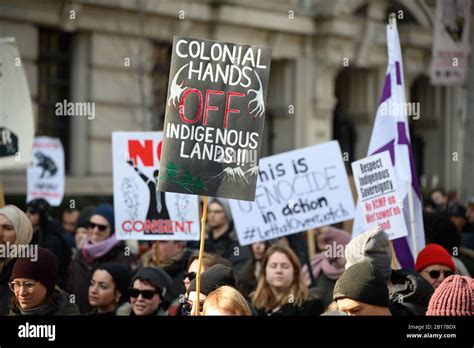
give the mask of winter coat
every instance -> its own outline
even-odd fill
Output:
[[[257,315],[272,316],[318,316],[325,312],[321,301],[317,299],[307,299],[300,307],[292,303],[288,303],[284,305],[278,310],[276,312],[268,311],[264,309],[255,309]]]
[[[251,252],[247,246],[240,246],[237,235],[231,223],[228,230],[223,235],[216,239],[212,238],[212,232],[208,231],[205,243],[205,252],[215,253],[230,261],[233,265],[235,274],[242,274],[244,266],[251,256]]]
[[[129,268],[134,259],[134,256],[126,256],[124,250],[125,243],[121,242],[114,246],[108,253],[101,257],[96,259],[91,264],[87,263],[80,249],[77,256],[71,263],[68,286],[70,293],[75,295],[75,301],[83,315],[90,312],[94,309],[89,305],[88,298],[88,292],[90,280],[95,270],[104,263],[115,262],[122,264]]]
[[[401,316],[425,316],[429,301],[434,291],[433,287],[415,271],[407,269],[402,269],[400,270],[392,270],[391,279],[391,284],[389,285],[390,303],[390,310],[392,315]]]
[[[3,266],[0,271],[0,315],[8,315],[9,311],[10,302],[13,294],[8,285],[14,264],[16,259],[11,260],[6,262]]]
[[[118,316],[137,316],[133,313],[131,304],[127,302],[123,304],[117,309],[116,314]],[[159,309],[151,316],[166,316],[169,314],[161,308],[157,308]]]
[[[43,305],[37,308],[30,310],[27,312],[20,312],[22,311],[17,307],[11,310],[10,315],[33,316],[71,316],[80,315],[79,309],[76,304],[70,302],[68,298],[68,294],[59,288],[57,286],[54,291],[57,298],[55,302],[48,301]]]
[[[57,256],[58,260],[58,267],[59,285],[61,288],[65,288],[67,284],[68,272],[72,254],[71,249],[64,238],[62,231],[62,227],[56,220],[52,220],[44,227],[40,227],[33,235],[31,244],[36,244],[40,247],[47,249]]]

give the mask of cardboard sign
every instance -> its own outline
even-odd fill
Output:
[[[245,245],[260,241],[272,239],[318,227],[352,219],[354,214],[354,203],[339,144],[336,140],[326,143],[267,157],[261,159],[259,169],[255,203],[236,200],[229,200],[240,244]]]
[[[163,154],[160,166],[159,189],[163,191],[247,200],[254,200],[265,113],[265,107],[271,56],[271,48],[188,38],[175,37],[174,41],[164,131]]]
[[[407,229],[403,215],[403,200],[401,200],[397,191],[397,183],[391,161],[389,152],[385,151],[380,153],[360,160],[352,163],[354,178],[359,198],[361,204],[357,206],[363,208],[365,229],[380,225],[388,235],[390,240],[402,237],[408,234]]]
[[[42,136],[35,138],[33,145],[33,163],[27,170],[27,186],[28,190],[27,197],[27,202],[37,198],[43,198],[48,201],[51,206],[60,206],[64,196],[65,178],[65,167],[64,150],[60,139]]]
[[[162,132],[112,132],[113,160],[114,208],[116,234],[118,239],[157,240],[198,240],[200,227],[198,208],[198,197],[194,196],[161,192],[156,189],[162,142]]]
[[[20,55],[14,39],[12,38],[0,39],[0,96],[1,94],[0,107],[0,170],[7,169],[24,169],[31,165],[32,155],[32,148],[34,137],[34,120],[30,93],[25,73],[23,64],[17,64],[20,60]]]

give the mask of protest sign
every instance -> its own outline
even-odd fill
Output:
[[[34,123],[31,97],[23,65],[17,63],[21,61],[19,51],[13,38],[0,39],[0,94],[2,99],[1,103],[0,118],[0,170],[7,169],[24,169],[31,164],[32,148],[34,136]]]
[[[199,240],[199,229],[198,196],[160,192],[156,190],[159,163],[161,155],[162,141],[162,132],[113,132],[112,136],[113,156],[113,175],[115,226],[117,239],[160,240]]]
[[[359,198],[361,204],[357,207],[362,207],[364,217],[365,229],[378,225],[380,225],[388,235],[390,240],[406,236],[408,234],[407,229],[403,215],[403,201],[397,191],[397,183],[391,161],[389,152],[385,151],[352,163],[353,174]]]
[[[241,245],[246,245],[259,241],[272,239],[318,227],[328,225],[347,220],[352,218],[354,214],[354,203],[339,144],[336,140],[326,143],[312,146],[260,159],[255,202],[248,202],[240,200],[229,200],[238,237]]]
[[[256,46],[179,37],[175,37],[174,41],[164,130],[163,153],[160,165],[159,191],[175,192],[254,201],[260,150],[264,123],[265,107],[271,56],[271,48]]]
[[[471,0],[437,0],[436,5],[436,14],[434,20],[432,59],[430,70],[430,80],[433,85],[462,85],[466,80],[469,63],[470,39],[469,36],[471,28],[470,20],[471,16]]]
[[[42,198],[48,201],[51,206],[60,206],[64,196],[65,178],[65,167],[64,150],[60,139],[43,136],[35,138],[33,145],[33,160],[32,164],[27,170],[27,186],[28,190],[27,197],[27,202],[37,198]]]

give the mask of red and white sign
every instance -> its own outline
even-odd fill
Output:
[[[157,190],[157,183],[159,172],[159,162],[161,157],[162,137],[162,132],[114,132],[112,136],[113,156],[114,204],[116,234],[118,239],[134,240],[199,240],[200,225],[199,220],[198,197],[194,195],[161,192]]]
[[[365,228],[365,230],[377,225],[381,226],[388,235],[390,240],[402,237],[408,235],[407,229],[403,214],[403,201],[399,196],[397,189],[397,183],[388,150],[352,163],[353,175],[359,198],[358,210],[362,206]]]

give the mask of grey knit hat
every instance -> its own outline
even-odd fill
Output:
[[[369,261],[386,279],[391,276],[391,265],[392,253],[388,236],[383,230],[382,228],[377,226],[363,233],[350,241],[345,250],[346,265],[345,266],[346,270],[352,265],[365,260]]]

